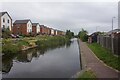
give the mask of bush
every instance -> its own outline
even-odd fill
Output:
[[[11,33],[9,29],[5,29],[3,30],[2,31],[2,38],[6,38],[5,39],[12,37],[10,35]]]
[[[17,42],[17,44],[19,47],[23,45],[28,46],[30,44],[28,42],[24,40],[21,40]]]
[[[7,54],[14,54],[18,52],[19,51],[20,51],[18,46],[14,44],[8,43],[10,44],[6,44],[2,46],[2,53]]]
[[[80,37],[80,39],[84,42],[85,42],[89,39],[88,38],[87,32],[88,33],[86,30],[82,29],[83,30],[78,33],[78,37]]]

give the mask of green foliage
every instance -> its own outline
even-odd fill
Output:
[[[27,41],[23,40],[15,41],[10,40],[12,39],[3,39],[2,44],[3,44],[2,47],[2,53],[7,54],[14,54],[21,50],[21,46],[25,45],[26,46],[30,45],[29,44]]]
[[[82,75],[81,75],[76,79],[79,80],[96,80],[96,76],[95,75],[91,70],[88,70],[84,72],[83,71]]]
[[[27,46],[29,45],[28,41],[23,40],[19,40],[17,43],[18,47],[20,47],[24,45]]]
[[[66,38],[62,36],[56,36],[52,37],[47,37],[44,39],[43,39],[36,41],[36,45],[38,45],[40,47],[52,47],[62,45],[66,43],[69,39]]]
[[[14,54],[18,52],[19,51],[19,47],[17,45],[10,43],[6,43],[8,44],[4,44],[2,47],[2,53],[7,54]]]
[[[78,33],[78,37],[83,41],[87,41],[88,39],[88,35],[87,34],[88,32],[86,30],[82,29],[83,30]]]
[[[91,43],[93,44],[88,44],[88,45],[93,52],[95,53],[98,58],[108,65],[120,71],[120,67],[119,60],[120,62],[120,57],[117,57],[113,55],[110,51],[104,48],[100,45],[96,43]]]
[[[69,39],[63,36],[42,36],[40,37],[36,37],[32,38],[34,37],[29,37],[28,39],[28,37],[21,40],[17,40],[7,39],[3,39],[2,44],[3,44],[2,47],[2,53],[7,54],[11,53],[12,54],[16,53],[21,50],[24,46],[29,47],[34,44],[36,44],[40,47],[52,47],[50,48],[55,47],[65,44],[68,40],[69,42]]]
[[[70,39],[74,37],[74,33],[69,30],[67,30],[66,33],[66,37],[68,37]]]
[[[12,37],[10,35],[11,33],[9,29],[4,29],[2,32],[2,37],[6,39]]]

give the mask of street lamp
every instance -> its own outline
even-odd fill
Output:
[[[112,34],[113,32],[113,19],[117,17],[112,17]]]
[[[113,37],[114,39],[113,30],[113,19],[117,17],[112,17],[112,28],[111,39],[111,43],[112,49],[112,53],[114,53],[114,48],[113,45],[114,47],[113,42]]]
[[[101,26],[96,26],[96,32],[99,30],[97,29]]]

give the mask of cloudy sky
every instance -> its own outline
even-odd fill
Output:
[[[11,16],[13,20],[13,22],[18,19],[31,19],[32,22],[37,22],[41,24],[43,24],[49,27],[66,31],[64,30],[70,29],[70,30],[75,32],[76,35],[83,27],[85,29],[90,33],[97,31],[95,30],[100,31],[107,31],[111,30],[112,22],[112,17],[116,17],[114,20],[114,29],[118,28],[118,2],[37,2],[31,1],[33,2],[2,2],[0,5],[0,12],[7,11]]]

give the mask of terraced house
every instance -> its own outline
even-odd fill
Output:
[[[11,32],[12,28],[12,19],[8,13],[6,12],[0,12],[0,31],[5,29],[9,29]]]
[[[36,35],[39,34],[40,34],[40,27],[39,23],[32,23],[32,34]]]
[[[28,20],[16,20],[13,24],[13,33],[16,34],[23,35],[27,35],[32,34],[32,23],[30,19],[26,19]]]
[[[55,29],[51,28],[51,35],[54,35],[54,30]]]
[[[44,25],[40,25],[40,32],[43,36],[44,35],[46,30],[45,31],[45,26]]]
[[[57,34],[58,30],[54,30],[54,35],[59,35]]]

